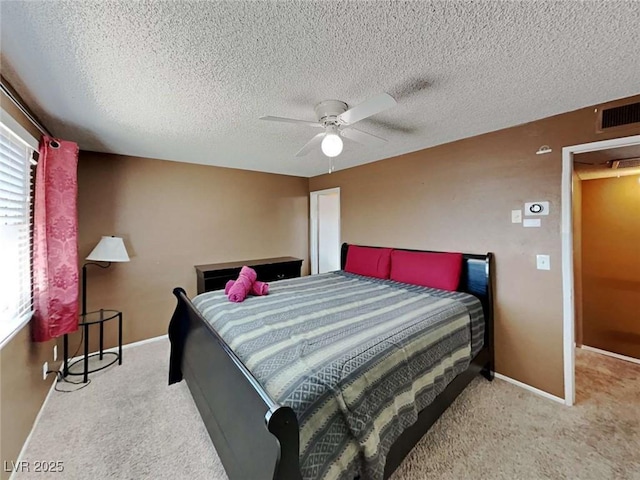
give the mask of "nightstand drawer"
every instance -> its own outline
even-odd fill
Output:
[[[270,282],[284,279],[300,277],[301,261],[299,262],[291,262],[274,264],[262,265],[253,267],[258,275],[258,277],[261,281]]]

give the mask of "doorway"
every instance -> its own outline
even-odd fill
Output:
[[[640,364],[640,319],[637,312],[640,298],[640,211],[640,145],[635,145],[573,155],[573,232],[575,311],[576,375],[576,403],[586,400],[602,386],[602,381],[588,382],[601,364],[624,366],[614,361],[604,361],[602,355]]]
[[[565,404],[573,405],[575,401],[575,357],[576,323],[574,263],[574,237],[573,233],[574,217],[573,193],[575,186],[574,156],[578,154],[601,151],[622,147],[628,147],[640,145],[640,135],[565,147],[563,148],[562,181],[562,262],[563,298],[563,344]]]
[[[310,196],[310,246],[311,274],[324,273],[340,269],[340,246],[341,242],[340,227],[340,187],[312,192]]]

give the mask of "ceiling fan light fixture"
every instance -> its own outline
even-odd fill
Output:
[[[339,156],[343,149],[343,142],[337,132],[337,128],[333,127],[327,129],[327,132],[323,139],[321,143],[321,149],[324,155],[330,157],[334,157]]]
[[[311,138],[294,156],[301,157],[317,149],[319,143],[324,155],[330,158],[336,157],[342,153],[343,145],[342,136],[361,144],[376,147],[386,143],[386,139],[352,128],[355,123],[384,111],[396,105],[395,99],[386,93],[382,93],[351,108],[344,102],[337,100],[326,100],[319,103],[314,108],[317,120],[316,122],[282,117],[269,116],[259,117],[262,120],[306,125],[326,130]]]

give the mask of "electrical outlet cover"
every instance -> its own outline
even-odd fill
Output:
[[[540,254],[536,256],[536,261],[537,269],[540,270],[550,270],[550,256],[548,255],[540,255]]]

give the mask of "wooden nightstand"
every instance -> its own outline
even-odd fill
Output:
[[[195,266],[197,277],[197,293],[200,294],[205,292],[223,289],[228,280],[236,280],[242,267],[246,265],[254,269],[257,274],[258,280],[265,282],[270,282],[284,279],[300,277],[301,271],[302,260],[294,257],[278,257],[272,258],[240,261],[214,264],[200,265]]]

